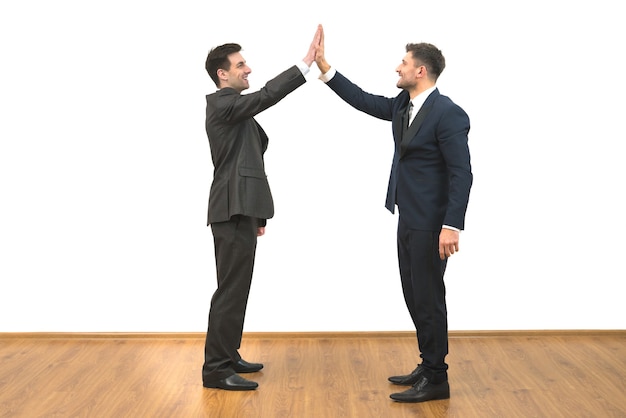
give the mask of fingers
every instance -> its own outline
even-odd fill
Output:
[[[441,260],[448,258],[454,254],[459,251],[459,247],[457,242],[457,244],[447,244],[449,245],[440,244],[439,249],[439,255]]]
[[[439,238],[439,253],[440,259],[444,260],[459,251],[459,232],[444,228],[441,232]]]
[[[320,47],[321,29],[321,25],[319,25],[316,31],[313,39],[309,47],[309,49],[306,55],[303,60],[309,67],[315,61],[317,53]]]
[[[318,26],[311,44],[311,48],[313,48],[317,49],[317,47],[319,47],[321,39],[322,33],[322,28],[321,24]]]
[[[320,26],[319,24],[317,29],[311,46],[316,48],[319,46],[321,37],[321,24]]]
[[[321,25],[319,25],[320,36],[318,46],[316,53],[316,60],[323,59],[324,57],[324,36],[323,29]]]

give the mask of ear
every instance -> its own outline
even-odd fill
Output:
[[[217,71],[217,75],[219,79],[223,81],[227,81],[228,79],[228,74],[226,70],[222,69],[218,69]]]
[[[417,70],[416,72],[416,76],[419,78],[428,78],[428,73],[427,69],[424,65],[420,65]]]

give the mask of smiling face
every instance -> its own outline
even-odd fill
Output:
[[[397,87],[410,91],[417,89],[418,80],[424,76],[424,66],[418,65],[413,57],[411,52],[407,52],[407,53],[402,60],[401,64],[395,69],[400,78],[397,82]]]
[[[227,55],[230,62],[230,68],[227,70],[222,69],[218,70],[218,76],[220,80],[222,88],[228,87],[232,88],[241,93],[244,90],[249,88],[248,76],[251,72],[251,71],[241,53],[238,52]]]

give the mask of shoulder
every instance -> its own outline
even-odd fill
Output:
[[[206,95],[207,105],[214,107],[220,107],[229,106],[241,96],[237,91],[231,88],[222,88],[213,93]]]
[[[237,91],[232,88],[228,87],[224,88],[222,88],[213,93],[207,95],[207,98],[211,97],[212,98],[218,98],[226,96],[231,96],[231,95],[235,96],[240,94]]]
[[[466,114],[462,107],[457,104],[449,97],[445,95],[441,94],[436,89],[433,93],[433,106],[444,112],[452,112],[457,113]]]
[[[435,89],[432,94],[431,96],[433,99],[433,103],[438,106],[449,108],[450,107],[455,107],[460,109],[460,106],[459,106],[449,97],[440,93],[439,89]]]

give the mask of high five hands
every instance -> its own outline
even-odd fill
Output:
[[[313,61],[315,61],[320,71],[324,74],[330,70],[330,65],[326,61],[324,53],[324,34],[322,25],[320,24],[318,27],[312,42],[306,55],[303,60],[309,67],[312,65]]]
[[[308,51],[306,55],[303,59],[303,61],[306,65],[310,67],[315,60],[320,44],[323,34],[323,30],[321,25],[318,25],[317,30],[311,43]]]
[[[327,62],[325,58],[324,43],[324,33],[322,25],[318,25],[318,30],[320,33],[320,41],[318,46],[316,55],[315,60],[318,67],[322,74],[326,74],[330,70],[330,66]]]

